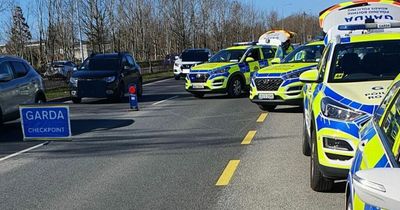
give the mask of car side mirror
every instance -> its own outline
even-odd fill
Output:
[[[359,196],[362,201],[370,205],[378,207],[384,209],[398,209],[400,205],[400,194],[398,193],[400,188],[400,182],[397,180],[400,176],[400,168],[374,168],[376,169],[364,170],[358,171],[353,177],[353,184],[355,189],[355,193]]]
[[[281,63],[281,59],[279,58],[275,58],[271,60],[271,64],[274,64],[272,65],[276,64],[280,64]]]
[[[2,74],[0,74],[0,82],[7,82],[11,80],[12,80],[12,76],[8,74],[4,73]]]
[[[307,71],[306,71],[301,74],[299,79],[300,79],[301,82],[306,83],[314,83],[319,81],[319,71],[316,69],[312,69]]]
[[[251,57],[248,57],[244,60],[247,62],[254,62],[255,60],[255,59]]]

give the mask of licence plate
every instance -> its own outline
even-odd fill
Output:
[[[259,94],[259,99],[273,100],[275,98],[273,93],[266,93],[262,94]]]
[[[182,73],[186,74],[190,73],[190,69],[184,69],[183,68]]]
[[[196,89],[204,89],[204,84],[193,84],[193,88]]]

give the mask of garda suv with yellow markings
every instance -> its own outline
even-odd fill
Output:
[[[321,24],[327,34],[326,42],[327,46],[317,69],[306,71],[300,75],[300,80],[306,83],[304,90],[304,128],[303,153],[310,156],[310,174],[311,188],[316,191],[328,191],[332,188],[334,180],[345,179],[352,163],[355,152],[359,144],[359,129],[369,120],[384,96],[388,87],[400,71],[400,23],[395,21],[400,14],[397,1],[367,1],[352,2],[341,5],[336,5],[322,13]],[[377,16],[371,15],[366,18],[366,23],[360,18],[356,19],[360,22],[355,22],[352,15],[358,15],[353,11],[379,11],[377,10],[389,12],[384,14],[394,20],[382,19]],[[335,22],[344,23],[335,26]],[[353,20],[350,24],[345,21]],[[327,30],[326,25],[332,26]]]
[[[323,42],[319,41],[320,42],[313,42],[300,47],[295,50],[287,56],[281,63],[263,68],[253,75],[251,82],[250,99],[253,103],[257,104],[263,110],[271,111],[278,105],[285,104],[294,105],[298,105],[302,104],[303,96],[302,90],[304,84],[299,79],[300,74],[306,71],[316,67],[322,55],[325,46]]]
[[[398,209],[400,206],[400,185],[399,181],[400,177],[400,107],[400,76],[398,76],[393,83],[388,93],[370,121],[360,130],[360,143],[357,149],[354,160],[347,179],[346,196],[346,201],[347,209]],[[399,61],[396,67],[400,68]]]
[[[206,94],[213,93],[226,93],[231,97],[239,97],[242,93],[243,90],[249,89],[250,79],[253,73],[264,67],[268,66],[270,61],[274,58],[276,50],[276,46],[266,45],[258,45],[255,43],[238,43],[235,46],[222,50],[209,59],[209,62],[192,67],[191,72],[187,75],[185,87],[187,91],[198,97],[202,97]]]

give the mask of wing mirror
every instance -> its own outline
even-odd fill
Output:
[[[0,74],[0,82],[7,82],[11,80],[12,80],[12,76],[8,74],[4,73],[2,74]]]
[[[319,71],[316,69],[312,69],[302,73],[299,78],[301,82],[306,83],[312,83],[319,82]]]
[[[255,60],[255,59],[251,57],[248,57],[244,60],[247,62],[254,62]]]
[[[271,60],[271,64],[273,65],[282,63],[281,62],[281,59],[279,58],[275,58]]]
[[[355,189],[355,193],[359,196],[361,200],[368,204],[384,209],[398,209],[400,205],[400,195],[399,191],[400,187],[400,183],[398,180],[400,176],[400,168],[374,168],[376,169],[358,171],[353,177],[353,184]]]

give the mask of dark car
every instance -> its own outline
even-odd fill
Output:
[[[143,91],[142,86],[142,78],[139,65],[136,62],[132,55],[128,53],[110,53],[108,54],[94,54],[87,58],[78,69],[78,71],[74,72],[70,80],[70,94],[74,103],[80,103],[82,98],[106,98],[118,101],[123,98],[128,89],[129,85],[135,84],[137,88],[137,95],[141,96]]]
[[[26,104],[42,103],[47,101],[46,100],[43,83],[41,76],[35,71],[35,69],[24,60],[20,58],[12,56],[0,56],[0,123],[13,120],[19,118],[19,105]]]

